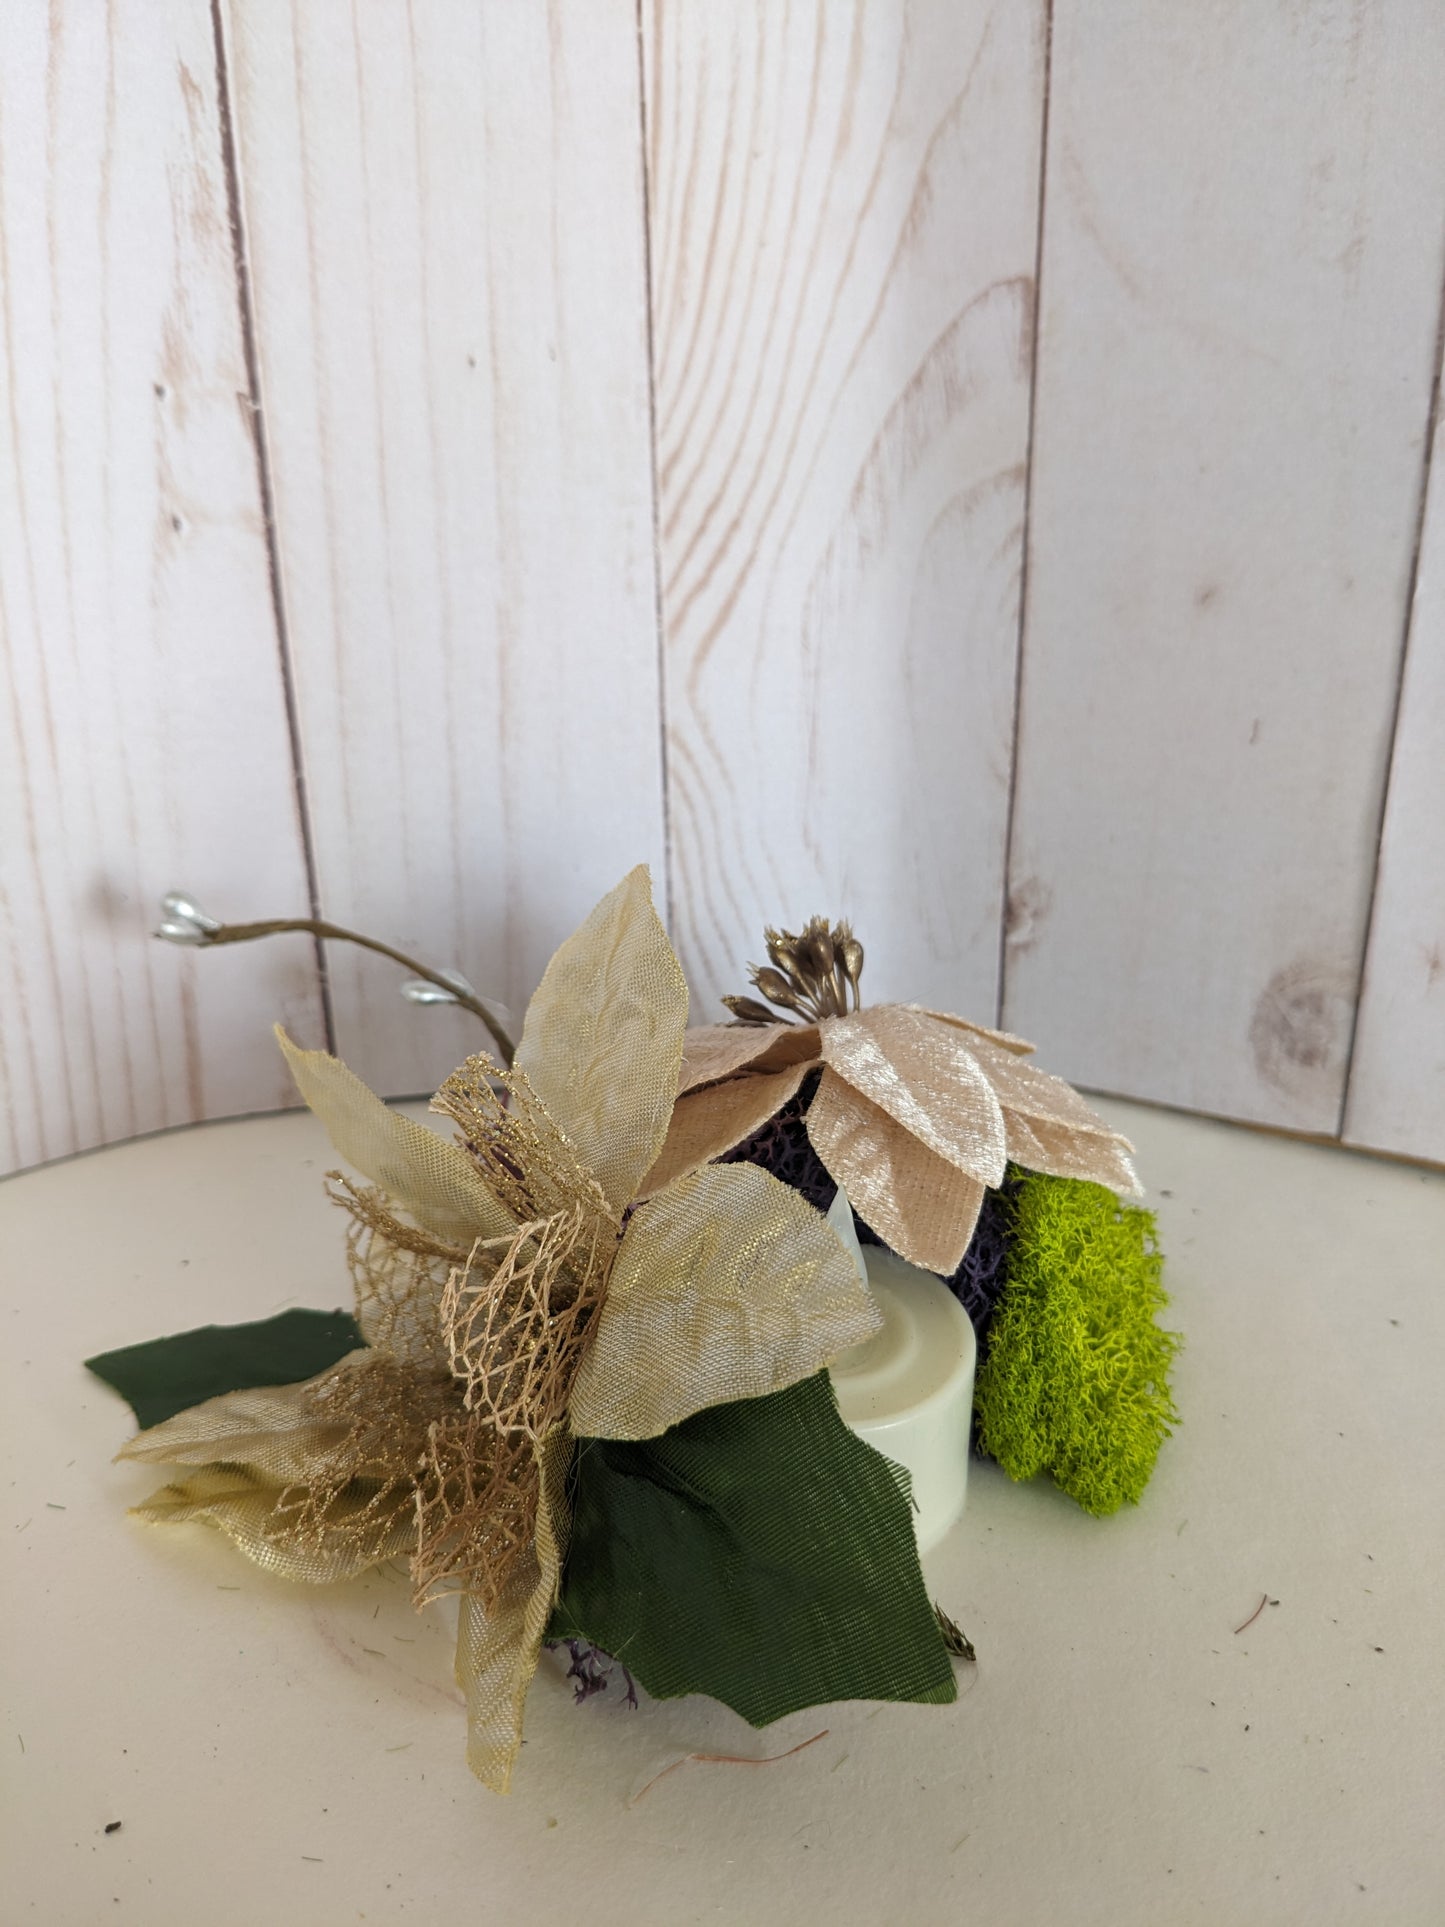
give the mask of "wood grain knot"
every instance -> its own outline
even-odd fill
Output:
[[[1340,969],[1303,960],[1285,967],[1273,975],[1256,1003],[1249,1034],[1256,1068],[1263,1082],[1290,1096],[1308,1098],[1333,1093],[1348,1039],[1353,993],[1353,982]]]

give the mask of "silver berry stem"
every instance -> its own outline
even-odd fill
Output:
[[[243,924],[228,924],[218,921],[184,893],[171,893],[162,900],[164,919],[154,934],[169,942],[201,948],[251,941],[283,933],[306,933],[325,940],[348,942],[389,958],[437,992],[434,1001],[453,1002],[478,1017],[491,1035],[506,1065],[513,1063],[516,1046],[494,1011],[472,990],[460,973],[435,970],[389,945],[321,918],[275,919]],[[413,1001],[421,1001],[409,985],[403,988]]]

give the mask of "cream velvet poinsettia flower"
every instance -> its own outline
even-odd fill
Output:
[[[688,1031],[680,1090],[665,1147],[642,1187],[666,1186],[743,1142],[794,1098],[811,1072],[822,1072],[804,1120],[811,1145],[862,1219],[904,1259],[945,1276],[955,1271],[970,1243],[985,1193],[1001,1184],[1010,1161],[1036,1173],[1089,1180],[1128,1195],[1139,1194],[1128,1141],[1112,1130],[1068,1084],[1025,1061],[1034,1047],[1019,1038],[951,1015],[900,1003],[860,1007],[858,984],[864,952],[847,925],[814,918],[800,934],[766,931],[771,965],[752,969],[753,985],[786,1016],[751,997],[726,998],[737,1021]]]
[[[520,1742],[523,1703],[559,1587],[567,1540],[566,1476],[574,1438],[647,1439],[715,1404],[782,1391],[876,1331],[881,1319],[838,1235],[797,1194],[753,1166],[696,1168],[633,1202],[665,1142],[682,1065],[688,991],[652,904],[648,873],[636,868],[556,952],[529,1007],[514,1068],[473,1057],[442,1086],[432,1106],[460,1126],[454,1143],[391,1111],[336,1059],[281,1041],[301,1092],[366,1185],[334,1175],[336,1197],[353,1215],[349,1249],[365,1346],[306,1384],[223,1395],[140,1434],[121,1456],[198,1468],[137,1508],[150,1520],[208,1519],[262,1564],[293,1578],[331,1581],[401,1553],[409,1554],[418,1604],[451,1590],[461,1594],[456,1673],[468,1699],[470,1764],[487,1784],[505,1791]]]

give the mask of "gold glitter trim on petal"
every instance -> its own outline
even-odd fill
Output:
[[[772,1025],[714,1025],[693,1027],[686,1032],[680,1091],[681,1095],[748,1070],[759,1073],[780,1071],[795,1065],[817,1063],[820,1053],[819,1031],[816,1024],[792,1025],[780,1022]]]
[[[703,1168],[639,1207],[628,1225],[596,1327],[595,1338],[573,1381],[571,1427],[578,1436],[633,1440],[653,1437],[708,1407],[779,1391],[793,1385],[878,1330],[880,1315],[834,1229],[796,1193],[757,1167],[743,1164]]]
[[[461,1149],[424,1126],[388,1108],[344,1063],[325,1052],[298,1049],[278,1024],[275,1033],[302,1097],[324,1124],[339,1155],[424,1227],[449,1243],[470,1246],[475,1239],[509,1233],[512,1223]]]
[[[1096,1183],[1125,1196],[1139,1196],[1143,1194],[1132,1161],[1128,1141],[1118,1136],[1081,1132],[1056,1123],[1026,1118],[1005,1107],[1009,1157],[1028,1171]]]
[[[990,1082],[962,1038],[917,1010],[884,1004],[820,1026],[824,1063],[914,1136],[920,1145],[985,1186],[998,1186],[1006,1170],[1005,1134],[1001,1109]]]
[[[638,1196],[643,1200],[741,1143],[776,1114],[795,1096],[811,1066],[802,1062],[786,1070],[759,1074],[746,1071],[721,1083],[680,1097],[674,1108],[668,1136],[660,1156],[639,1187]]]
[[[680,1074],[689,996],[681,968],[653,908],[648,870],[639,865],[605,898],[554,954],[528,1009],[516,1061],[542,1105],[597,1180],[613,1211],[621,1212],[662,1147]]]
[[[956,1269],[972,1237],[986,1187],[927,1149],[902,1125],[832,1071],[826,1068],[806,1117],[808,1136],[830,1174],[842,1185],[859,1216],[899,1255],[924,1269],[948,1276]]]

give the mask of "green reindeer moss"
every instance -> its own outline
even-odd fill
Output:
[[[1178,1418],[1167,1379],[1180,1337],[1157,1327],[1155,1316],[1166,1304],[1153,1213],[1122,1205],[1109,1191],[1092,1183],[1024,1175],[1016,1193],[1006,1289],[992,1323],[976,1389],[975,1416],[979,1444],[1017,1481],[1045,1471],[1088,1512],[1103,1516],[1139,1499],[1151,1475],[1162,1443]]]

